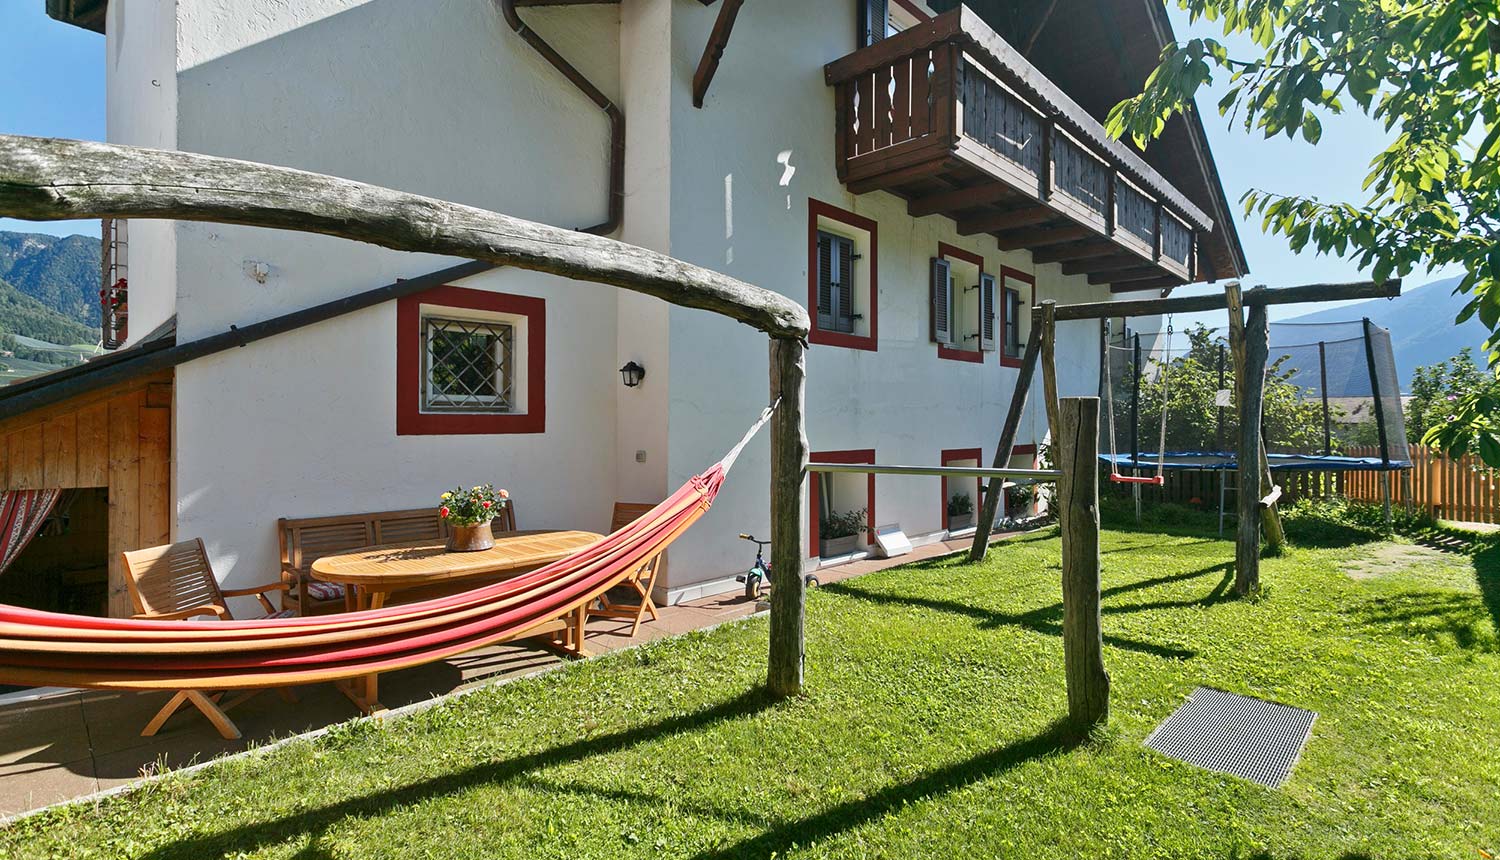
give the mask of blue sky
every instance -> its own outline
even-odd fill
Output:
[[[91,139],[104,139],[104,37],[45,17],[43,0],[6,0],[0,3],[0,132]],[[1199,99],[1205,110],[1205,121],[1225,189],[1238,219],[1240,195],[1249,188],[1285,193],[1309,194],[1332,200],[1360,202],[1368,161],[1388,138],[1377,124],[1359,115],[1324,118],[1323,139],[1317,147],[1283,138],[1268,141],[1237,128],[1230,129],[1216,111],[1217,94],[1206,94]],[[1292,254],[1280,237],[1262,234],[1257,223],[1240,222],[1240,233],[1252,271],[1248,283],[1287,286],[1313,282],[1355,280],[1363,276],[1352,263],[1335,258]],[[64,235],[77,232],[98,235],[95,222],[60,222],[41,224],[0,218],[0,229],[37,231]],[[1193,35],[1220,36],[1216,25],[1189,26],[1185,16],[1173,7],[1173,23],[1180,39]],[[1454,271],[1418,273],[1407,280],[1408,289]],[[1305,312],[1308,308],[1273,308],[1273,320]],[[1241,56],[1252,55],[1247,42],[1230,45]],[[1178,294],[1218,291],[1213,287],[1184,288]],[[1217,326],[1222,315],[1207,315],[1204,321]]]

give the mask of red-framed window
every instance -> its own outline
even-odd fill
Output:
[[[944,475],[941,479],[941,494],[940,498],[942,514],[941,521],[943,530],[950,530],[950,515],[949,511],[950,487],[957,493],[972,479],[974,488],[971,496],[972,516],[976,515],[982,500],[982,482],[980,478],[951,478]],[[940,452],[940,462],[942,466],[958,465],[979,467],[982,463],[982,449],[977,448],[945,449]]]
[[[124,219],[103,219],[101,228],[102,244],[102,262],[100,298],[101,314],[101,339],[103,348],[113,350],[124,344],[128,338],[128,222]]]
[[[937,256],[932,259],[930,269],[929,309],[931,338],[938,346],[939,358],[983,364],[985,352],[994,350],[1000,323],[996,306],[996,285],[994,277],[986,272],[983,256],[946,243],[939,243]]]
[[[874,220],[809,197],[808,208],[808,302],[813,324],[808,339],[810,343],[873,351],[878,350],[878,224]]]
[[[823,511],[823,496],[821,487],[825,477],[818,473],[810,483],[809,508],[809,544],[811,555],[819,555],[820,521]],[[809,461],[842,464],[872,464],[876,462],[874,449],[853,449],[848,450],[813,452],[809,454]],[[876,475],[869,473],[864,482],[864,507],[867,511],[865,545],[873,545],[876,520]],[[837,487],[833,504],[847,509],[852,503],[837,497]],[[840,475],[828,476],[833,479],[846,478],[858,479],[857,475]]]
[[[537,433],[545,432],[546,398],[546,312],[545,299],[451,286],[441,286],[397,300],[397,348],[396,429],[398,435],[451,435]]]
[[[1020,368],[1021,357],[1030,333],[1031,308],[1035,302],[1035,275],[1007,266],[1002,268],[999,283],[1000,344],[999,349],[1002,366]]]

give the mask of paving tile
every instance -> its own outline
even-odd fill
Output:
[[[98,789],[91,760],[85,759],[80,761],[35,768],[14,772],[9,771],[10,766],[0,767],[0,816],[11,815],[94,792]]]
[[[89,736],[84,714],[77,695],[65,695],[9,706],[0,712],[0,767],[18,763],[38,763],[59,764],[86,758],[90,755]]]

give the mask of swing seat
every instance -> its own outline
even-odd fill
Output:
[[[1164,477],[1159,475],[1146,477],[1138,476],[1129,476],[1117,474],[1110,474],[1109,479],[1112,483],[1127,484],[1145,484],[1157,486],[1164,486]]]

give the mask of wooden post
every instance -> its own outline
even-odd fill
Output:
[[[1059,425],[1054,428],[1054,448],[1063,477],[1058,481],[1062,546],[1063,638],[1070,722],[1077,728],[1087,728],[1108,721],[1110,679],[1103,662],[1102,651],[1098,489],[1098,444],[1100,400],[1096,397],[1072,397],[1062,400],[1058,411]]]
[[[1006,418],[992,463],[994,469],[1008,466],[1040,350],[1040,339],[1036,334],[1040,329],[1040,316],[1033,312],[1033,336],[1028,340]],[[990,536],[1003,494],[1004,479],[998,477],[990,479],[986,486],[983,503],[969,554],[969,562],[982,562],[988,549]]]
[[[1260,535],[1261,515],[1260,499],[1254,490],[1261,483],[1261,424],[1268,341],[1267,311],[1264,305],[1252,305],[1249,310],[1243,337],[1243,363],[1238,367],[1241,392],[1238,461],[1239,491],[1237,495],[1239,522],[1236,552],[1235,591],[1243,597],[1259,590]]]
[[[1225,287],[1227,307],[1229,311],[1229,337],[1236,371],[1235,384],[1236,400],[1243,402],[1242,374],[1245,367],[1245,341],[1243,305],[1265,308],[1268,303],[1258,300],[1264,298],[1264,288],[1255,288],[1243,303],[1239,284],[1232,282]],[[1261,522],[1269,546],[1278,551],[1285,547],[1285,537],[1278,505],[1273,504],[1262,509]],[[1259,442],[1259,451],[1257,456],[1259,471],[1258,480],[1252,485],[1240,483],[1239,488],[1258,487],[1259,493],[1252,493],[1259,499],[1271,496],[1275,485],[1270,469],[1263,434]]]
[[[803,686],[805,590],[802,568],[807,556],[803,539],[803,479],[808,461],[808,445],[805,429],[805,349],[798,339],[774,338],[770,340],[770,402],[780,401],[770,427],[771,466],[770,517],[774,581],[770,601],[770,635],[767,682],[770,693],[779,699],[799,695]]]
[[[1055,356],[1056,326],[1056,304],[1054,300],[1046,300],[1041,303],[1041,356],[1045,410],[1054,445],[1060,422]]]

